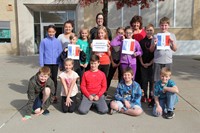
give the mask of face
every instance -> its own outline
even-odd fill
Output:
[[[169,24],[167,23],[162,23],[161,25],[160,23],[160,28],[163,33],[167,32],[169,27]]]
[[[90,63],[90,67],[91,71],[97,71],[98,69],[98,67],[100,63],[97,61],[91,61]]]
[[[49,28],[47,32],[48,32],[48,36],[50,37],[54,37],[56,33],[55,29],[53,28]]]
[[[166,84],[170,78],[170,76],[168,75],[163,75],[161,74],[160,76],[162,83]]]
[[[146,29],[146,33],[147,37],[149,37],[153,36],[154,32],[154,28],[152,27],[150,27]]]
[[[126,72],[123,74],[123,78],[125,82],[128,82],[132,81],[133,77],[133,76],[130,72]]]
[[[65,64],[65,71],[69,72],[70,71],[72,70],[73,66],[72,62],[70,61],[66,61]]]
[[[134,32],[130,29],[128,29],[125,31],[125,35],[127,39],[132,39],[133,33]]]
[[[64,27],[64,32],[68,34],[72,32],[73,28],[71,24],[70,23],[66,23]]]
[[[40,82],[46,82],[49,77],[49,75],[47,74],[41,73],[38,75],[39,77]]]
[[[103,29],[100,29],[98,32],[98,38],[101,39],[105,39],[106,33]]]
[[[97,25],[99,26],[103,26],[103,21],[104,23],[103,16],[102,15],[98,15],[97,19],[96,20]]]
[[[87,30],[83,30],[82,29],[81,34],[82,39],[87,39],[87,38],[89,34]]]
[[[124,30],[123,29],[119,29],[116,34],[119,35],[124,35]]]
[[[73,37],[72,41],[71,39],[70,42],[72,44],[76,44],[77,40],[77,37]]]
[[[140,22],[135,22],[133,24],[132,22],[132,27],[135,31],[136,30],[140,29]]]

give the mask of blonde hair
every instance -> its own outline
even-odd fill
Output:
[[[84,27],[80,29],[79,34],[79,38],[82,39],[83,39],[81,33],[84,31],[82,30],[86,30],[88,34],[87,40],[88,38],[88,41],[90,37],[90,33],[88,28]]]
[[[71,62],[73,66],[74,64],[74,60],[70,58],[66,58],[64,61],[64,65],[66,62]]]
[[[38,74],[44,73],[42,74],[46,75],[50,76],[51,72],[50,68],[46,66],[44,66],[40,68]]]
[[[168,17],[164,17],[162,18],[161,18],[159,23],[160,25],[166,23],[169,25],[170,25],[170,19]]]
[[[166,67],[163,67],[160,72],[160,75],[168,76],[172,76],[170,75],[172,74],[170,69]]]
[[[98,36],[99,31],[102,30],[107,34],[105,36],[104,39],[108,39],[108,33],[106,27],[102,26],[99,26],[97,30],[96,39],[100,38]]]
[[[154,25],[150,23],[146,26],[145,25],[145,29],[147,29],[151,27],[154,29]]]
[[[71,40],[76,37],[78,39],[77,35],[75,33],[71,33],[69,37],[70,41]]]

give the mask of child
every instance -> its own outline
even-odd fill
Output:
[[[176,94],[177,93],[179,92],[178,88],[173,80],[169,79],[171,78],[171,72],[169,68],[165,67],[164,66],[161,70],[160,75],[160,80],[156,82],[154,90],[154,93],[155,105],[153,109],[153,115],[155,116],[159,116],[164,115],[164,117],[168,119],[172,119],[175,115],[174,111],[174,107],[178,100],[178,98]]]
[[[36,114],[34,115],[48,114],[49,112],[47,109],[50,105],[52,102],[52,100],[51,100],[53,96],[55,88],[53,80],[50,78],[49,78],[51,73],[50,70],[50,68],[46,66],[44,66],[40,68],[36,75],[32,76],[30,80],[29,79],[28,92],[27,90],[28,98],[29,99],[27,105],[27,113],[22,119],[23,121],[31,118],[31,113],[32,111]]]
[[[120,60],[120,46],[112,46],[112,43],[115,43],[115,41],[111,41],[111,62],[108,75],[107,82],[107,92],[108,90],[108,89],[110,86],[111,81],[115,73],[116,69],[118,69],[118,82],[119,82],[121,77]],[[117,27],[116,33],[116,37],[114,38],[121,38],[122,35],[123,37],[124,33],[124,29],[123,27],[119,27],[118,29]]]
[[[115,98],[115,100],[110,103],[111,112],[109,113],[111,114],[115,111],[119,111],[119,112],[133,116],[137,116],[141,115],[143,111],[141,107],[141,100],[142,92],[139,84],[133,80],[133,76],[134,77],[132,68],[128,67],[124,69],[123,74],[123,80],[119,83],[114,96]]]
[[[110,41],[108,40],[108,36],[106,28],[103,26],[99,26],[97,32],[96,40],[97,39],[102,40],[106,40],[108,41],[107,48],[108,46],[108,51],[106,52],[94,52],[94,54],[98,55],[100,59],[99,71],[100,69],[106,76],[107,77],[109,69],[110,61]],[[92,44],[91,45],[92,47]]]
[[[49,25],[47,28],[48,36],[41,41],[39,51],[40,55],[39,53],[40,66],[48,66],[51,70],[51,77],[54,82],[55,88],[54,98],[54,102],[57,102],[56,91],[57,93],[57,82],[58,68],[60,64],[60,59],[59,57],[62,51],[62,46],[59,40],[55,38],[56,30],[55,26],[53,25]]]
[[[135,51],[133,55],[126,54],[122,54],[121,52],[120,63],[121,71],[122,71],[127,67],[133,68],[132,69],[134,73],[133,79],[135,79],[136,65],[137,67],[136,62],[136,57],[141,56],[142,54],[142,52],[139,42],[135,40]],[[128,25],[125,29],[125,36],[120,37],[116,38],[111,42],[114,42],[110,45],[115,46],[121,46],[121,50],[122,49],[123,41],[123,39],[132,39],[133,33],[133,31],[131,27],[129,26]]]
[[[62,86],[61,94],[62,98],[62,102],[61,103],[62,107],[62,111],[65,113],[69,112],[71,113],[75,111],[76,103],[76,96],[78,92],[78,88],[76,82],[76,81],[79,77],[77,73],[74,70],[73,72],[73,67],[74,63],[73,59],[66,58],[68,59],[65,59],[64,63],[65,69],[66,70],[59,75],[59,76],[61,80]]]
[[[92,104],[95,104],[99,113],[104,114],[108,112],[108,108],[106,103],[104,95],[103,95],[106,90],[106,77],[104,73],[98,69],[99,63],[100,65],[99,58],[97,55],[92,55],[90,61],[90,70],[87,71],[83,74],[82,79],[81,86],[81,90],[83,94],[83,97],[79,107],[78,110],[81,114],[87,114],[89,111]]]
[[[77,44],[80,45],[80,49],[86,54],[86,57],[85,61],[81,61],[80,59],[81,73],[82,76],[83,72],[85,72],[85,70],[89,70],[89,66],[88,66],[90,58],[91,51],[89,40],[90,42],[89,37],[90,39],[89,34],[89,29],[85,28],[82,28],[79,33],[80,38],[78,39]]]
[[[169,38],[170,45],[170,49],[162,50],[157,50],[156,47],[158,40],[156,36],[155,35],[153,40],[152,38],[152,44],[149,51],[154,52],[154,82],[158,81],[160,78],[160,70],[164,67],[166,67],[170,69],[171,71],[172,69],[172,51],[176,52],[175,51],[177,50],[176,39],[175,35],[172,33],[168,32],[168,27],[169,29],[170,22],[169,18],[165,17],[164,17],[160,19],[160,32],[163,33],[170,33],[170,40]]]
[[[77,74],[78,73],[79,76],[81,76],[81,74],[80,61],[76,59],[75,61],[74,59],[74,70]],[[78,37],[77,36],[77,35],[73,34],[75,33],[72,33],[69,38],[70,40],[70,44],[76,45]],[[67,57],[68,55],[68,47],[64,48],[64,49],[60,56],[61,60],[65,61],[64,60],[69,57]],[[66,68],[64,67],[62,70],[63,70]]]
[[[152,96],[151,97],[151,92],[153,88],[153,61],[154,55],[151,51],[150,53],[150,48],[153,37],[154,31],[154,26],[152,24],[148,24],[145,28],[146,32],[146,37],[139,42],[143,52],[143,55],[140,57],[139,57],[141,64],[141,68],[140,66],[141,72],[141,87],[144,92],[144,96],[142,98],[142,102],[151,102]],[[147,97],[148,95],[147,91],[149,87],[149,98]],[[150,103],[149,105],[150,108]]]

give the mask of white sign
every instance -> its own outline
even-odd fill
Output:
[[[159,50],[163,50],[170,49],[170,45],[169,41],[170,37],[170,33],[158,33],[157,36],[158,41],[157,44],[157,49]]]
[[[133,55],[135,50],[135,40],[133,39],[124,39],[123,41],[122,50],[122,54],[128,54]]]
[[[108,40],[93,40],[92,43],[92,51],[97,52],[107,52],[108,50]]]
[[[67,57],[72,59],[79,60],[80,50],[80,46],[78,45],[73,44],[69,44],[68,47],[68,56]]]

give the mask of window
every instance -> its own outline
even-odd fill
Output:
[[[179,0],[167,0],[159,2],[157,1],[159,0],[155,0],[155,1],[150,3],[150,8],[144,9],[141,10],[139,6],[136,6],[129,8],[125,6],[122,9],[118,10],[116,8],[115,2],[109,2],[108,11],[109,11],[108,18],[108,27],[112,29],[115,29],[120,26],[124,27],[129,25],[129,23],[131,19],[134,15],[141,15],[143,18],[143,26],[147,25],[148,23],[152,23],[155,27],[159,27],[159,19],[165,16],[169,18],[170,18],[170,27],[173,28],[190,28],[192,27],[192,23],[193,5],[194,4],[193,0],[183,0],[185,1]],[[184,15],[182,14],[184,11]]]
[[[0,43],[11,43],[11,35],[10,26],[10,22],[8,21],[0,21]]]

